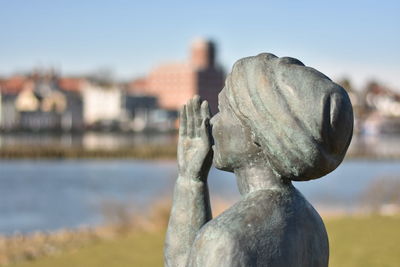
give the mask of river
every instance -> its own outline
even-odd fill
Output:
[[[66,228],[97,225],[105,222],[104,209],[111,204],[124,205],[139,212],[144,212],[156,201],[162,199],[169,199],[172,195],[173,185],[177,175],[176,165],[175,161],[102,160],[0,160],[0,234],[10,234],[16,232],[26,233],[38,230],[49,231]],[[340,209],[346,211],[353,211],[358,208],[360,196],[370,184],[384,177],[390,177],[394,179],[400,179],[400,161],[379,161],[351,160],[343,163],[337,170],[323,178],[314,181],[295,183],[295,185],[319,211]],[[221,199],[227,202],[233,202],[240,198],[233,174],[212,169],[209,178],[210,193],[213,200]]]

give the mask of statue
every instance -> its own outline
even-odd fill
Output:
[[[322,177],[335,169],[342,161],[351,140],[353,127],[353,115],[351,103],[344,89],[316,70],[306,66],[297,59],[287,57],[279,58],[272,54],[264,53],[256,56],[244,58],[236,62],[226,80],[225,86],[219,95],[219,112],[211,118],[207,102],[194,97],[181,109],[178,150],[178,165],[179,175],[175,185],[173,203],[165,243],[165,266],[196,266],[200,267],[215,266],[324,267],[328,266],[329,250],[328,237],[322,220],[317,212],[293,185],[291,181],[305,181]],[[212,219],[207,182],[208,172],[213,161],[216,168],[234,173],[242,199],[217,217]]]

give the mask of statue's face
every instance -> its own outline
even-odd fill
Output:
[[[252,140],[250,129],[241,122],[230,109],[226,101],[224,88],[219,95],[219,112],[213,116],[211,120],[212,130],[212,134],[214,141],[214,147],[213,145],[214,155],[213,162],[216,168],[227,171],[233,172],[235,168],[239,168],[243,163],[250,161],[253,156],[257,153],[257,149]]]

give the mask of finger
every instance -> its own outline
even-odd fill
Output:
[[[211,142],[211,137],[209,129],[209,118],[207,118],[202,121],[200,129],[200,136],[203,141],[210,146]]]
[[[210,118],[211,116],[210,110],[209,106],[208,101],[205,100],[201,105],[201,115],[203,120],[207,118]]]
[[[200,136],[200,129],[202,121],[202,118],[200,112],[200,98],[197,94],[193,99],[192,101],[193,105],[192,105],[194,117],[194,131],[195,136]]]
[[[180,117],[179,134],[181,136],[185,136],[187,133],[187,118],[186,109],[186,105],[184,105],[180,111]]]
[[[189,100],[186,107],[187,121],[187,135],[190,137],[194,137],[194,117],[193,110],[192,106],[193,106],[192,100],[193,99]]]

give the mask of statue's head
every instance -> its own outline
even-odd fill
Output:
[[[244,165],[262,161],[277,175],[284,178],[299,181],[315,179],[325,175],[332,171],[342,162],[352,137],[353,123],[353,116],[352,107],[348,96],[344,89],[316,70],[306,66],[295,58],[279,58],[271,54],[264,53],[254,57],[243,58],[234,64],[231,74],[227,77],[225,86],[219,96],[219,113],[212,118],[214,145],[214,163],[216,167],[224,170],[231,171]]]

